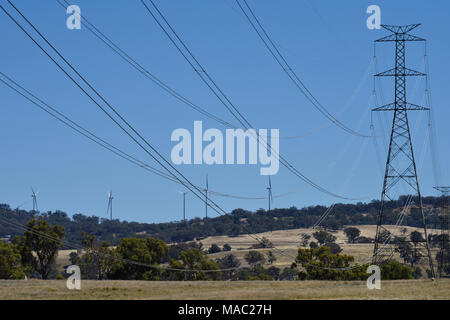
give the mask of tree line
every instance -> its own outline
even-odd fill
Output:
[[[121,239],[116,247],[85,232],[81,234],[81,247],[70,254],[70,263],[80,267],[83,279],[148,280],[156,281],[243,280],[365,280],[369,276],[366,272],[368,264],[362,265],[354,264],[354,257],[342,253],[340,246],[335,243],[336,237],[324,230],[316,230],[311,236],[303,234],[299,238],[301,246],[291,266],[281,269],[273,265],[277,258],[272,249],[273,245],[268,239],[264,238],[247,252],[244,258],[247,265],[242,267],[240,260],[231,252],[231,246],[227,243],[221,248],[214,243],[205,250],[200,242],[192,242],[169,245],[162,240],[150,237],[142,238],[131,237]],[[15,236],[10,243],[0,241],[0,279],[22,279],[26,277],[45,279],[64,279],[65,275],[57,270],[56,257],[64,244],[65,228],[59,225],[50,225],[47,221],[31,219],[27,224],[26,229],[22,236]],[[423,255],[417,247],[424,241],[421,233],[414,231],[409,236],[412,242],[406,241],[406,237],[397,237],[393,240],[397,250],[407,266],[390,259],[381,265],[382,279],[409,279],[420,277],[416,266]],[[438,268],[447,273],[450,265],[448,253],[448,243],[436,236],[431,236],[430,240],[433,246],[445,245],[436,257],[440,262]],[[349,242],[354,243],[358,240],[360,232],[357,228],[351,227],[344,230]],[[227,254],[212,260],[209,255],[222,251]],[[268,249],[263,252],[256,249]],[[441,252],[447,256],[438,256]]]
[[[0,203],[0,218],[11,223],[0,223],[0,238],[23,234],[21,230],[11,224],[18,224],[25,225],[29,220],[34,219],[44,220],[53,225],[57,224],[65,227],[65,241],[80,243],[82,231],[95,236],[99,240],[108,242],[113,245],[117,245],[122,238],[137,237],[151,237],[159,239],[167,243],[174,243],[198,240],[210,236],[217,236],[221,235],[236,236],[252,231],[253,233],[311,227],[328,208],[324,206],[312,206],[301,209],[294,207],[267,211],[262,209],[253,212],[241,209],[234,210],[231,214],[213,218],[195,218],[187,221],[160,223],[141,223],[106,219],[93,216],[89,217],[79,213],[75,214],[71,218],[64,212],[60,211],[40,213],[26,210],[13,209],[8,205]],[[372,201],[368,203],[346,204],[335,204],[331,213],[322,224],[325,229],[337,230],[346,225],[371,225],[376,224],[380,201]],[[423,197],[423,203],[427,208],[426,213],[427,225],[439,228],[442,223],[442,218],[439,209],[441,198],[433,197]],[[404,224],[408,226],[421,227],[421,214],[414,204],[418,199],[413,197],[413,203],[410,214],[405,217]],[[401,208],[406,198],[402,196],[398,200],[386,202],[386,210],[387,224],[394,223],[394,210]]]

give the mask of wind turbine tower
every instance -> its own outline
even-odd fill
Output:
[[[271,209],[271,201],[273,201],[272,190],[271,179],[269,175],[269,184],[267,188],[268,192],[268,211],[272,210]]]
[[[208,218],[208,204],[209,192],[208,175],[206,175],[206,188],[204,189],[205,193],[205,217]]]
[[[109,214],[110,220],[112,220],[113,214],[113,200],[114,198],[112,194],[112,191],[108,192],[108,203],[107,210],[107,214],[108,216]]]
[[[189,192],[183,192],[179,191],[177,192],[183,195],[183,221],[186,221],[186,194]]]
[[[38,212],[38,208],[37,199],[38,192],[35,192],[33,188],[31,188],[32,194],[31,196],[33,201],[33,212]]]

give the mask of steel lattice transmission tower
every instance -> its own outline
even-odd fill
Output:
[[[439,248],[439,252],[437,257],[438,265],[437,269],[440,277],[442,277],[445,270],[445,265],[449,259],[450,251],[450,239],[449,222],[450,186],[438,186],[434,188],[441,192],[443,200],[442,203],[442,210],[441,214],[442,218],[441,230]]]
[[[425,239],[423,243],[427,252],[432,278],[435,276],[429,243],[418,179],[408,118],[408,111],[416,110],[422,111],[429,109],[407,102],[406,78],[412,76],[425,76],[426,74],[407,68],[405,60],[406,52],[406,42],[418,42],[426,40],[408,33],[420,26],[420,24],[402,26],[381,25],[386,30],[392,33],[374,42],[395,42],[395,68],[376,74],[375,77],[394,77],[395,87],[394,102],[374,109],[372,111],[394,111],[393,120],[382,192],[380,209],[378,217],[372,264],[379,264],[393,256],[394,249],[392,236],[385,226],[394,222],[399,225],[403,219],[405,212],[393,213],[393,217],[386,213],[386,201],[395,200],[393,188],[401,182],[407,187],[407,195],[418,196],[418,205],[421,215]],[[412,198],[408,196],[405,206],[408,206]]]

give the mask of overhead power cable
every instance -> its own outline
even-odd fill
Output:
[[[57,62],[21,24],[0,4],[0,8],[26,35],[73,83],[98,107],[128,136],[142,149],[169,173],[173,178],[177,180],[187,189],[217,213],[221,216],[229,214],[225,210],[212,200],[205,201],[206,196],[201,189],[196,186],[159,153],[156,148],[149,143],[138,131],[125,120],[118,112],[70,63],[22,13],[12,4],[10,0],[7,0],[14,9],[33,29],[64,62],[89,88],[107,107],[102,106],[93,96],[93,94],[89,94],[85,88],[77,82],[61,64]],[[247,231],[249,236],[260,243],[262,239],[251,231],[245,226],[242,227]],[[106,109],[110,109],[120,120],[123,124],[111,114]],[[274,251],[282,251],[275,247],[274,247]],[[151,151],[146,148],[144,144],[149,147]],[[125,126],[129,128],[131,132],[126,129]]]
[[[355,131],[344,124],[328,111],[318,100],[307,87],[281,53],[271,38],[262,25],[260,21],[248,4],[246,0],[242,0],[249,13],[249,15],[239,0],[235,0],[237,4],[244,14],[250,24],[264,44],[266,48],[296,87],[315,108],[333,124],[350,134],[364,138],[372,138],[372,136],[366,135]],[[250,18],[254,18],[254,21]]]
[[[192,269],[176,268],[168,267],[161,265],[143,263],[135,260],[122,258],[106,253],[95,250],[97,254],[106,258],[129,264],[155,269],[163,270],[167,271],[188,272],[194,272],[211,273],[227,271],[233,271],[241,268],[239,267],[220,269]],[[85,249],[84,247],[74,243],[60,239],[39,231],[31,228],[22,224],[11,221],[5,218],[0,215],[0,221],[10,225],[17,229],[29,232],[40,237],[50,240],[70,248],[81,250]]]
[[[111,38],[106,35],[97,27],[87,19],[86,15],[83,14],[81,22],[82,25],[114,52],[124,61],[145,77],[155,83],[159,87],[186,105],[191,108],[226,127],[236,128],[236,126],[209,112],[191,101],[165,83],[132,57],[114,42]],[[65,9],[70,5],[66,0],[57,0],[55,1]],[[62,2],[66,4],[65,6]]]
[[[154,9],[153,11],[144,0],[140,0],[145,8],[175,47],[201,79],[206,85],[225,107],[242,126],[245,129],[254,128],[249,121],[230,100],[228,97],[199,62],[159,9],[155,4],[153,0],[148,0]],[[299,171],[282,156],[272,149],[269,143],[266,140],[260,136],[251,136],[256,139],[259,138],[265,148],[275,154],[279,159],[281,164],[285,167],[292,173],[306,183],[312,187],[323,193],[327,194],[333,197],[348,200],[361,200],[366,198],[355,198],[347,197],[334,193],[319,185]]]
[[[132,126],[128,123],[108,101],[97,91],[92,86],[62,55],[37,29],[12,3],[8,0],[9,3],[32,28],[57,54],[66,64],[89,88],[107,107],[102,106],[94,97],[93,94],[88,93],[86,89],[75,80],[63,66],[59,63],[39,44],[37,40],[33,38],[15,18],[2,6],[0,7],[8,16],[40,49],[81,91],[98,107],[128,136],[145,152],[164,168],[170,175],[178,181],[196,196],[200,198],[203,201],[204,196],[201,190],[199,190],[166,159]],[[218,206],[212,201],[210,201],[213,210],[227,214],[223,209]],[[155,155],[144,146],[146,145],[157,155]],[[110,114],[107,109],[111,110],[114,114]],[[168,167],[172,168],[176,173],[172,172]],[[123,123],[122,125],[119,121]],[[201,197],[198,193],[202,195]]]
[[[0,71],[0,75],[4,77],[6,81],[0,77],[0,82],[8,87],[40,109],[73,130],[97,144],[124,159],[139,167],[170,181],[180,184],[180,182],[164,172],[138,159],[113,145],[97,135],[83,127],[44,101],[33,94],[7,75]],[[256,197],[237,195],[220,192],[212,190],[208,193],[223,197],[245,200],[263,200],[267,197]],[[290,191],[276,196],[278,198],[294,192]]]

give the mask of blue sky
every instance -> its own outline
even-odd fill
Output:
[[[327,109],[350,127],[369,134],[373,65],[373,41],[387,34],[383,31],[368,30],[366,8],[373,3],[382,9],[382,24],[424,24],[413,33],[427,39],[434,113],[441,167],[441,183],[448,184],[445,161],[450,156],[448,119],[450,115],[448,98],[450,66],[448,61],[450,4],[447,0],[425,1],[358,1],[292,0],[288,1],[248,0],[250,4],[282,53],[309,88]],[[101,148],[57,122],[0,83],[1,109],[0,202],[16,206],[26,201],[24,209],[31,209],[30,185],[39,190],[38,201],[40,211],[61,209],[71,215],[77,213],[106,217],[107,193],[111,188],[114,194],[114,216],[122,220],[149,222],[180,220],[182,212],[181,186],[146,172]],[[173,0],[155,2],[211,75],[256,128],[278,128],[282,137],[300,135],[328,124],[327,120],[313,108],[296,89],[266,50],[233,1]],[[55,0],[26,1],[16,0],[15,4],[123,115],[169,159],[174,143],[170,141],[171,132],[179,127],[193,130],[193,120],[203,120],[204,128],[224,128],[185,106],[131,68],[86,29],[70,30],[66,28],[67,15]],[[70,3],[79,5],[85,16],[147,69],[195,103],[230,122],[233,118],[203,84],[137,0],[127,1],[79,0]],[[351,136],[334,126],[329,125],[315,134],[298,139],[280,140],[280,152],[301,172],[325,188],[352,198],[378,199],[381,194],[383,165],[385,161],[385,140],[378,138],[382,157],[378,160],[372,140]],[[142,160],[158,166],[114,126],[33,44],[1,11],[2,49],[0,53],[0,70],[77,122]],[[179,169],[196,184],[203,185],[207,173],[210,178],[210,188],[218,192],[251,197],[266,196],[267,177],[259,175],[259,167],[250,165],[197,166],[181,165]],[[309,187],[281,166],[279,173],[272,178],[274,196],[295,190],[291,195],[274,199],[274,207],[305,206],[347,201],[332,198]],[[434,195],[434,180],[429,146],[426,142],[427,114],[410,114],[416,156],[419,166],[419,177],[423,195]],[[226,210],[267,208],[267,200],[239,200],[217,197],[213,199]],[[423,71],[424,45],[408,43],[407,64],[411,68]],[[379,71],[393,67],[392,43],[377,46]],[[423,105],[424,80],[410,79],[408,83],[409,101]],[[189,218],[204,215],[204,204],[191,195],[187,195],[187,214]],[[391,113],[373,117],[377,132],[390,127]],[[392,100],[393,82],[385,79],[377,85],[383,91],[386,103]],[[1,4],[9,9],[8,1],[0,0]]]

